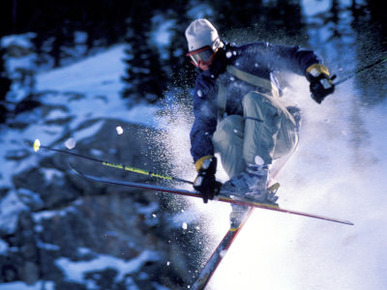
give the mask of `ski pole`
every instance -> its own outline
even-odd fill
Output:
[[[163,179],[176,181],[191,184],[193,184],[193,182],[183,179],[176,177],[164,175],[148,171],[141,169],[128,166],[123,164],[115,163],[83,155],[65,150],[58,149],[47,146],[41,145],[40,140],[36,139],[33,144],[33,150],[36,152],[41,148],[46,150],[69,155],[85,159],[99,163],[105,166],[124,170],[140,174],[146,175]]]
[[[386,61],[387,57],[385,57],[380,59],[379,59],[373,63],[365,66],[357,70],[353,73],[334,83],[335,86],[339,85],[354,77],[358,74],[371,68],[377,65]],[[336,76],[334,75],[331,79],[333,80]]]

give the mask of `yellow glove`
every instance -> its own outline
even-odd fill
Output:
[[[221,186],[220,182],[216,181],[215,176],[217,164],[217,159],[213,156],[209,155],[201,158],[195,162],[195,166],[198,173],[197,177],[194,181],[193,187],[202,194],[203,199],[204,203],[207,203],[209,199],[213,199],[214,196],[218,194]]]
[[[306,73],[306,77],[310,83],[310,90],[313,98],[316,102],[320,104],[325,98],[325,97],[334,92],[334,85],[332,81],[334,79],[330,77],[329,69],[325,66],[317,63],[312,65],[307,68]]]

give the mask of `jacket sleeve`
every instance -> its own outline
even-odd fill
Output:
[[[260,62],[265,66],[271,71],[288,71],[304,76],[306,75],[306,69],[313,64],[320,63],[322,62],[318,55],[314,51],[299,47],[300,46],[289,46],[273,45],[269,43],[254,43],[256,44],[249,45],[245,48],[250,54],[254,55],[258,62]]]
[[[293,72],[300,75],[305,76],[307,68],[312,65],[317,63],[321,63],[322,61],[318,55],[314,51],[303,48],[296,46],[292,47],[282,46],[274,46],[268,45],[269,54],[273,54],[276,56],[272,56],[268,59],[277,59],[277,61],[270,62],[270,65],[273,70],[285,70]],[[278,57],[280,60],[278,61]]]
[[[191,154],[195,162],[203,156],[212,155],[214,154],[214,149],[212,141],[212,137],[217,125],[217,111],[216,102],[217,88],[214,80],[205,77],[201,75],[198,76],[193,94],[193,102],[194,122],[190,133],[191,145]]]

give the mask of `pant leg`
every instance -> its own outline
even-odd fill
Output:
[[[291,115],[277,98],[261,94],[257,92],[251,92],[244,96],[243,103],[245,123],[243,150],[243,157],[246,162],[254,164],[261,158],[265,164],[271,164],[274,158],[278,158],[288,153],[294,149],[297,143],[297,137],[295,121]]]
[[[285,113],[281,119],[281,125],[280,130],[277,135],[277,144],[274,153],[274,159],[277,159],[286,155],[295,150],[298,143],[298,133],[293,116],[292,117],[286,109]]]
[[[237,115],[230,115],[221,121],[218,125],[213,137],[214,148],[216,152],[220,153],[223,167],[230,178],[236,176],[244,170],[246,165],[244,159],[242,158],[243,150],[244,128],[244,117]],[[231,227],[237,221],[242,220],[249,207],[231,204],[232,210],[230,214],[230,221]]]
[[[213,141],[214,147],[216,152],[220,153],[223,167],[229,176],[230,178],[238,174],[245,169],[245,162],[242,157],[243,148],[244,130],[244,121],[242,116],[236,115],[230,115],[224,119],[219,123],[215,132],[213,136]]]

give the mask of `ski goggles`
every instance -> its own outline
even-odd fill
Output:
[[[206,46],[201,48],[190,52],[185,55],[191,58],[191,63],[197,67],[199,66],[199,64],[207,65],[211,64],[213,59],[215,55],[215,53],[210,46]]]

